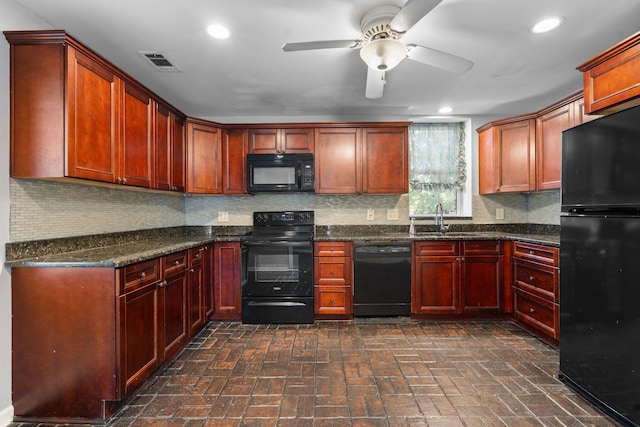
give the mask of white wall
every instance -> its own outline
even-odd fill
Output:
[[[5,246],[9,239],[10,192],[9,187],[9,56],[9,46],[5,38],[1,36],[0,41],[0,426],[7,426],[12,422],[13,412],[11,393],[11,300],[10,271],[4,266],[5,254]],[[27,11],[13,0],[3,0],[0,4],[0,31],[11,30],[49,29],[50,26]]]

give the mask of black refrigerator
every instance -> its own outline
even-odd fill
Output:
[[[562,185],[560,267],[560,378],[592,402],[623,423],[637,426],[640,422],[640,107],[635,107],[584,124],[564,132],[562,142]]]

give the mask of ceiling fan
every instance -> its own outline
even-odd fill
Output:
[[[400,40],[405,33],[439,4],[443,0],[408,0],[402,8],[395,6],[387,5],[376,7],[365,14],[361,20],[362,40],[334,40],[288,43],[281,47],[285,52],[335,48],[343,48],[360,49],[360,56],[368,66],[367,80],[365,94],[367,98],[373,99],[382,97],[385,81],[385,72],[393,68],[406,58],[452,72],[459,73],[467,72],[473,67],[474,63],[464,58],[444,52],[426,47],[413,44],[404,44]]]

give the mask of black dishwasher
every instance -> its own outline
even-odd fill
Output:
[[[354,316],[366,317],[385,316],[409,316],[411,311],[411,242],[377,242],[354,242]]]

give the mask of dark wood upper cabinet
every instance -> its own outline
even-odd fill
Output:
[[[370,194],[378,193],[387,194],[394,194],[407,193],[409,189],[408,180],[409,169],[408,138],[408,126],[400,127],[364,127],[363,132],[363,148],[362,153],[363,157],[362,192]]]
[[[583,73],[585,105],[584,106],[585,114],[607,114],[619,111],[640,104],[640,32],[638,32],[576,68]]]
[[[316,151],[315,156],[316,178],[316,193],[323,194],[399,194],[408,192],[408,123],[399,123],[395,126],[386,125],[372,126],[319,127],[316,130]]]
[[[245,129],[227,129],[223,131],[222,151],[223,149],[223,194],[247,194],[247,181],[246,158],[248,151],[248,131]]]
[[[248,129],[248,144],[249,153],[256,154],[295,153],[314,153],[314,129],[312,126],[304,127],[275,127],[267,126]]]
[[[185,126],[184,119],[180,114],[161,104],[156,103],[155,123],[156,127],[155,134],[155,181],[154,188],[164,190],[183,192],[185,191],[185,145],[184,140]]]
[[[361,162],[360,162],[362,146],[361,137],[361,129],[354,127],[347,127],[343,128],[317,128],[315,136],[315,192],[319,194],[355,194],[360,191],[361,173]]]
[[[222,194],[222,156],[221,129],[216,125],[212,123],[189,118],[186,125],[187,129],[187,192],[191,193],[210,194]]]
[[[152,138],[154,106],[150,95],[125,82],[122,99],[121,118],[122,123],[121,152],[119,156],[120,166],[120,173],[115,181],[119,183],[143,187],[152,187],[153,155],[154,147]]]

